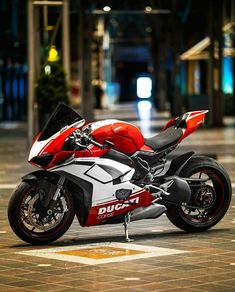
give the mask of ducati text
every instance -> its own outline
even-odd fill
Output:
[[[120,210],[126,208],[130,206],[130,204],[124,203],[116,203],[118,204],[113,204],[109,206],[105,207],[103,207],[99,208],[98,215],[102,215],[106,213],[112,213],[114,211]],[[137,198],[134,198],[130,200],[129,201],[129,202],[134,203],[139,203],[139,197],[135,197]]]

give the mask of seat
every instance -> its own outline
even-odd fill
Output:
[[[183,132],[181,128],[179,128],[169,127],[169,128],[162,132],[150,138],[146,138],[145,141],[145,145],[149,146],[150,147],[155,151],[159,151],[167,148],[175,144],[180,138],[183,134]]]

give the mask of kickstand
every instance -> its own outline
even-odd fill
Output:
[[[123,222],[125,233],[125,240],[126,242],[130,242],[134,241],[134,239],[130,239],[129,237],[128,230],[128,224],[130,221],[130,214],[129,212],[125,215],[124,220],[124,224]]]

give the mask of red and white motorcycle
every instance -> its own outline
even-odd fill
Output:
[[[117,120],[105,120],[84,125],[86,121],[65,104],[59,104],[42,131],[36,138],[32,146],[28,161],[42,169],[25,175],[9,200],[8,216],[11,227],[17,236],[23,240],[32,244],[40,244],[52,242],[60,237],[68,230],[76,214],[81,227],[93,226],[101,224],[124,223],[126,240],[129,240],[127,226],[129,222],[142,219],[157,218],[165,212],[172,223],[183,230],[192,232],[206,230],[218,223],[224,216],[229,206],[231,199],[231,184],[227,173],[214,159],[189,152],[170,159],[168,155],[182,140],[197,129],[203,122],[207,111],[199,111],[189,112],[168,122],[161,133],[153,137],[145,139],[137,127],[129,123]]]

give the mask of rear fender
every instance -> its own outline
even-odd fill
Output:
[[[171,176],[175,175],[175,176],[179,175],[181,171],[185,165],[191,158],[193,156],[194,152],[188,152],[176,157],[171,160],[168,164],[167,172],[166,170],[164,176]]]

